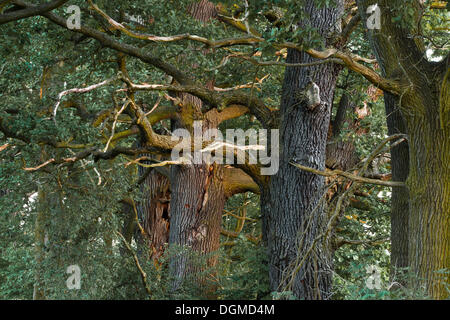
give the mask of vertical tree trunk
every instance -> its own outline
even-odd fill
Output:
[[[204,275],[199,276],[206,268],[216,266],[217,258],[213,253],[220,248],[220,234],[223,210],[225,203],[225,195],[223,185],[223,167],[219,165],[202,163],[185,166],[172,166],[170,175],[172,198],[170,209],[171,224],[169,241],[171,245],[176,245],[179,249],[184,248],[200,254],[213,254],[205,261],[194,262],[186,252],[179,253],[170,263],[171,275],[175,277],[173,285],[174,290],[178,290],[188,275],[194,276],[197,285],[203,286],[203,294],[209,297],[215,290],[215,285]],[[192,132],[192,121],[203,120],[202,132],[208,129],[217,129],[217,123],[203,116],[201,112],[202,102],[197,98],[188,94],[181,94],[182,104],[179,120],[175,126],[187,129]],[[206,0],[202,0],[192,4],[188,8],[189,14],[195,19],[206,23],[216,16],[215,4]],[[213,273],[208,275],[213,278]]]
[[[290,279],[287,273],[291,272],[292,264],[299,260],[312,244],[315,237],[322,232],[327,222],[327,214],[321,198],[324,192],[324,177],[301,171],[289,164],[290,161],[295,161],[304,165],[321,170],[325,170],[325,152],[331,112],[332,99],[338,72],[338,68],[333,63],[304,68],[288,67],[285,73],[281,106],[282,121],[281,126],[281,142],[282,146],[279,171],[270,181],[270,198],[262,197],[262,207],[268,206],[264,201],[270,201],[270,209],[264,210],[266,222],[264,223],[269,253],[269,274],[272,291],[285,288]],[[298,299],[328,299],[331,294],[331,275],[333,267],[331,246],[325,238],[317,242],[314,249],[296,275],[290,288]],[[337,7],[333,7],[318,9],[312,1],[308,1],[304,8],[311,18],[310,23],[324,35],[328,32],[338,32],[336,28],[342,12],[342,1],[337,1]],[[299,97],[299,92],[307,87],[310,80],[314,81],[320,89],[321,103],[311,111]],[[288,49],[287,63],[306,63],[314,60],[308,54]],[[299,244],[299,238],[304,239]]]
[[[207,164],[203,160],[202,164],[172,166],[170,172],[171,194],[170,214],[171,220],[169,242],[171,246],[175,245],[179,249],[187,249],[200,255],[213,254],[207,261],[195,263],[189,256],[189,252],[182,252],[172,259],[170,265],[171,274],[175,279],[172,290],[178,290],[188,275],[194,277],[196,284],[203,287],[205,296],[211,295],[214,290],[214,284],[205,282],[205,275],[199,275],[208,268],[216,265],[217,259],[213,253],[219,249],[222,215],[225,203],[225,195],[223,185],[223,167],[215,163]],[[182,100],[178,119],[172,123],[173,129],[184,128],[190,132],[192,141],[194,141],[194,121],[202,121],[202,127],[197,129],[197,134],[202,134],[209,129],[217,129],[219,120],[211,113],[203,115],[201,111],[202,105],[201,100],[189,94],[177,94]]]
[[[352,107],[352,103],[351,103],[347,93],[343,93],[343,94],[338,105],[337,112],[335,117],[331,124],[326,149],[326,167],[330,169],[337,169],[345,171],[355,166],[359,161],[353,141],[342,141],[339,137],[343,123],[349,120],[346,117],[347,110]],[[355,132],[359,128],[354,128]]]
[[[165,176],[159,173],[154,168],[149,172],[140,167],[139,172],[141,178],[146,175],[141,184],[141,188],[144,193],[145,199],[140,202],[138,206],[138,211],[145,233],[148,237],[149,245],[149,257],[155,260],[158,260],[164,252],[165,247],[169,242],[169,233],[170,217],[169,213],[170,201],[170,192],[169,188],[170,184],[169,179]],[[135,232],[141,232],[138,228]]]
[[[195,19],[203,22],[207,22],[217,16],[217,12],[216,9],[215,4],[207,0],[200,0],[200,1],[193,3],[188,7],[188,11],[191,16]]]
[[[424,58],[425,54],[421,40],[411,36],[416,30],[406,29],[399,23],[394,22],[394,16],[404,9],[405,2],[398,0],[358,0],[358,6],[364,22],[367,18],[366,11],[368,6],[377,3],[381,11],[381,30],[374,30],[369,33],[372,46],[383,73],[387,78],[404,79],[405,90],[402,94],[400,108],[409,136],[409,175],[406,181],[410,197],[408,231],[408,266],[418,277],[418,281],[426,287],[430,296],[436,299],[444,299],[449,296],[446,287],[449,283],[450,255],[450,207],[449,203],[450,187],[450,168],[448,164],[450,157],[450,107],[449,56],[439,63],[429,62]],[[418,1],[414,1],[409,7],[417,17],[419,5]],[[446,268],[447,274],[440,273]]]
[[[430,107],[437,111],[439,104],[430,102],[423,106],[423,117],[407,118],[410,143],[410,172],[407,182],[410,192],[409,231],[409,264],[413,272],[423,279],[430,295],[436,299],[446,299],[449,295],[446,286],[449,286],[450,254],[450,169],[449,163],[450,155],[449,123],[446,124],[446,128],[442,129],[438,118],[434,112],[430,112]],[[438,274],[445,269],[447,274]]]
[[[407,187],[393,187],[391,199],[391,276],[393,280],[397,280],[396,277],[398,271],[395,269],[408,267],[408,242],[409,198],[409,192]],[[408,141],[404,142],[390,149],[391,157],[391,161],[392,181],[398,181],[405,182],[408,176],[409,170],[409,154]],[[388,134],[392,135],[400,133],[406,134],[406,126],[398,106],[398,98],[389,93],[385,93],[385,107],[388,130]]]

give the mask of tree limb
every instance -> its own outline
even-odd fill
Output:
[[[404,187],[406,183],[400,182],[385,181],[381,180],[368,178],[363,177],[343,171],[339,170],[323,171],[318,170],[298,164],[299,163],[290,162],[290,164],[303,170],[309,172],[323,176],[330,177],[338,175],[343,176],[353,181],[358,182],[372,184],[385,186],[390,187]]]
[[[224,191],[227,198],[228,198],[235,194],[242,193],[249,191],[259,195],[260,191],[259,186],[255,183],[253,179],[242,170],[237,168],[227,167],[224,171],[224,176],[223,181]]]

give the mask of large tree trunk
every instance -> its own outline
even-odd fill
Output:
[[[290,161],[295,161],[303,165],[321,170],[325,170],[325,155],[332,101],[338,69],[334,64],[325,64],[306,68],[291,67],[286,68],[281,106],[282,121],[281,126],[281,151],[279,172],[270,180],[270,198],[264,192],[262,198],[262,209],[266,220],[264,224],[269,254],[269,272],[271,289],[276,291],[285,289],[291,279],[292,266],[300,261],[312,245],[315,238],[323,231],[327,221],[327,211],[321,199],[324,192],[324,177],[301,171],[289,164]],[[298,299],[329,299],[331,294],[331,275],[333,267],[331,246],[328,238],[316,242],[314,248],[288,287]],[[317,28],[323,35],[336,30],[342,11],[342,1],[337,1],[337,7],[317,9],[312,1],[308,1],[304,8],[311,17],[311,25]],[[310,80],[314,81],[320,89],[321,104],[311,110],[299,97],[299,93],[306,88]],[[315,60],[306,54],[293,50],[288,50],[287,63],[306,63]],[[266,205],[269,200],[271,206]]]
[[[449,137],[450,129],[450,89],[448,64],[449,56],[439,63],[429,62],[424,58],[425,51],[420,39],[409,36],[416,30],[406,30],[392,20],[397,11],[404,10],[405,2],[398,0],[359,0],[358,5],[364,22],[366,18],[366,9],[370,5],[378,2],[381,12],[381,30],[374,30],[369,33],[374,51],[385,76],[394,79],[404,79],[405,88],[401,95],[400,110],[405,121],[409,139],[409,175],[406,181],[410,196],[408,232],[408,266],[417,275],[419,283],[423,283],[431,297],[444,300],[448,295],[446,288],[449,282],[450,256],[450,209],[449,205],[450,185],[450,141]],[[418,10],[419,4],[416,0],[413,9]],[[448,270],[446,274],[441,273],[444,269]]]
[[[225,194],[223,184],[223,166],[215,163],[209,164],[202,160],[202,164],[196,164],[172,166],[170,172],[171,194],[170,214],[171,222],[169,240],[170,245],[186,250],[192,250],[191,254],[185,251],[178,254],[171,261],[170,266],[171,274],[175,279],[173,285],[173,290],[178,290],[188,276],[194,277],[197,285],[203,287],[203,293],[209,297],[215,290],[215,285],[206,278],[214,278],[213,273],[200,275],[208,268],[213,268],[217,262],[217,257],[214,252],[219,250],[222,215],[225,203]],[[190,132],[192,141],[196,139],[194,134],[202,134],[209,129],[217,129],[219,123],[216,113],[211,112],[204,115],[201,111],[203,101],[189,94],[177,94],[182,101],[178,118],[172,124],[173,129],[183,128]],[[200,255],[210,255],[206,261],[196,263],[188,257],[193,253]],[[194,121],[201,121],[201,127],[194,128]]]
[[[173,166],[170,171],[171,191],[172,197],[170,208],[171,224],[169,241],[171,245],[190,250],[199,254],[208,256],[206,261],[194,263],[187,252],[182,252],[172,259],[170,265],[171,275],[175,277],[172,290],[178,290],[188,275],[195,277],[195,282],[203,288],[203,296],[212,297],[216,288],[214,272],[203,272],[208,268],[214,268],[217,262],[217,256],[215,252],[220,248],[220,235],[223,209],[225,204],[225,195],[223,181],[223,166],[214,163],[210,164],[204,163],[184,166]],[[182,101],[178,120],[173,123],[174,128],[186,128],[192,133],[194,120],[202,120],[202,133],[209,129],[217,129],[219,122],[212,114],[203,115],[201,111],[202,106],[201,100],[189,94],[178,94]],[[216,17],[217,13],[213,2],[202,0],[191,4],[188,8],[189,13],[193,18],[205,23]],[[213,87],[214,81],[209,81],[207,86]]]
[[[218,258],[214,253],[219,249],[222,214],[225,202],[222,180],[223,176],[223,167],[215,164],[205,165],[173,166],[171,170],[171,181],[172,199],[170,209],[171,221],[170,236],[169,240],[171,245],[190,250],[199,254],[209,254],[205,266],[200,260],[200,266],[189,258],[189,252],[183,252],[177,255],[171,262],[171,274],[175,277],[174,290],[178,289],[188,274],[198,278],[198,272],[202,272],[208,267],[215,267]],[[196,282],[206,286],[206,294],[213,292],[214,284],[210,282],[206,275],[202,275]]]

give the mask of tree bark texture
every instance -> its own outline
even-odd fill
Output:
[[[396,269],[408,267],[408,251],[409,199],[409,192],[407,187],[393,187],[391,198],[391,265],[393,281],[396,274]],[[391,163],[392,181],[398,181],[405,182],[408,176],[409,170],[409,154],[408,141],[404,142],[391,148]],[[388,134],[391,135],[402,133],[407,135],[405,123],[398,107],[398,98],[389,93],[385,93],[385,107],[388,130]]]
[[[324,192],[324,178],[298,169],[289,164],[291,160],[306,166],[325,171],[326,146],[331,112],[332,99],[339,67],[333,64],[323,64],[306,68],[288,67],[285,73],[281,105],[282,118],[280,131],[281,142],[280,168],[278,173],[272,177],[269,184],[270,196],[261,196],[262,208],[265,221],[264,225],[269,253],[269,276],[272,290],[283,290],[291,277],[292,269],[312,244],[315,237],[323,231],[327,221],[327,212],[321,200]],[[319,240],[296,275],[290,289],[298,299],[329,299],[331,294],[331,276],[333,267],[331,246],[328,239]],[[310,24],[318,29],[322,35],[332,32],[339,32],[338,27],[343,8],[343,1],[337,1],[337,6],[319,9],[314,5],[314,1],[308,1],[304,8],[310,17]],[[321,104],[311,110],[299,98],[299,92],[305,89],[310,81],[314,81],[320,89]],[[315,61],[309,55],[293,50],[288,50],[287,63],[305,63]],[[271,201],[268,206],[266,201]]]
[[[384,1],[361,0],[357,2],[364,22],[366,18],[366,7],[377,2],[381,12],[381,29],[369,32],[371,43],[383,73],[387,78],[400,79],[404,82],[404,91],[399,97],[399,107],[409,136],[409,174],[406,181],[410,197],[408,227],[408,266],[417,276],[417,281],[425,286],[430,296],[436,299],[445,299],[448,295],[450,260],[450,165],[450,107],[449,56],[438,62],[427,61],[423,44],[420,38],[410,36],[417,30],[407,29],[392,21],[395,15],[404,10],[404,2],[398,0]],[[417,14],[420,7],[417,0],[413,4]]]

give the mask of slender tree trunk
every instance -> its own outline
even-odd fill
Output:
[[[343,123],[349,120],[346,118],[347,110],[352,107],[352,103],[351,103],[347,93],[343,93],[343,94],[338,105],[336,115],[330,126],[329,135],[326,147],[326,167],[330,169],[337,169],[345,171],[355,166],[359,161],[353,141],[343,141],[339,137]]]
[[[184,252],[176,256],[171,262],[171,273],[176,278],[174,289],[178,289],[188,274],[192,274],[196,277],[208,267],[215,267],[218,258],[213,253],[219,249],[222,217],[225,199],[222,181],[223,175],[223,167],[215,164],[210,165],[202,164],[203,165],[173,166],[171,170],[171,182],[172,198],[170,211],[171,217],[170,244],[182,248],[192,250],[200,254],[210,254],[205,266],[201,260],[199,266],[189,258],[189,253]],[[209,287],[206,292],[213,290],[214,286],[204,275],[199,278],[199,283]]]
[[[408,251],[409,199],[409,192],[407,187],[392,187],[391,206],[391,274],[392,280],[398,281],[397,277],[398,269],[408,267]],[[405,182],[408,176],[409,170],[409,154],[408,141],[404,142],[390,149],[391,157],[391,161],[392,181],[398,181]],[[392,135],[401,133],[406,134],[406,126],[402,116],[398,107],[398,98],[389,93],[385,93],[385,106],[388,130],[388,134]]]
[[[269,276],[272,290],[281,290],[287,287],[300,299],[328,299],[331,295],[331,275],[333,267],[332,250],[328,239],[322,239],[316,242],[314,248],[292,280],[291,274],[297,263],[303,259],[304,255],[312,245],[314,238],[322,232],[327,222],[327,212],[321,199],[324,192],[324,177],[301,171],[289,164],[290,161],[295,161],[304,165],[321,170],[325,169],[325,152],[331,112],[332,99],[339,67],[330,63],[306,68],[290,67],[286,69],[284,81],[281,108],[282,119],[281,126],[281,143],[282,147],[279,172],[270,180],[270,197],[262,197],[262,207],[267,220],[264,224],[269,253]],[[336,28],[342,12],[342,1],[337,1],[337,7],[332,7],[320,9],[316,8],[313,1],[308,1],[304,8],[311,18],[310,23],[324,35],[328,32],[338,32]],[[299,93],[306,88],[311,79],[320,89],[321,103],[311,111],[299,97]],[[287,63],[302,63],[314,61],[307,54],[288,49]],[[270,201],[270,209],[266,207],[266,201]]]

